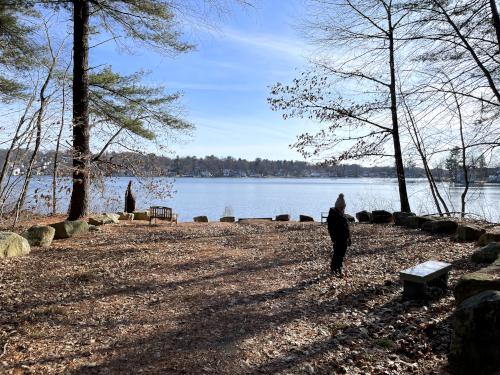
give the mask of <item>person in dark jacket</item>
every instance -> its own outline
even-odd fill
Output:
[[[335,203],[335,207],[330,208],[327,220],[328,229],[333,245],[333,251],[330,268],[332,273],[338,277],[342,277],[342,270],[343,262],[347,247],[351,245],[351,238],[348,221],[344,214],[346,205],[343,194],[341,193]]]

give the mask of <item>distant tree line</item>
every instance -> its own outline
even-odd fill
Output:
[[[304,161],[276,160],[271,160],[259,158],[252,160],[230,157],[220,158],[212,155],[204,157],[189,156],[185,157],[168,157],[151,154],[143,155],[131,152],[118,153],[110,152],[101,156],[110,166],[104,175],[109,176],[162,176],[177,177],[181,176],[194,177],[361,177],[397,178],[396,168],[392,166],[378,166],[372,167],[355,164],[340,164],[334,165],[316,164]],[[438,179],[460,182],[460,171],[457,154],[454,150],[447,159],[442,162],[442,166],[432,169]],[[38,153],[34,166],[34,175],[52,175],[54,167],[54,151]],[[488,175],[495,174],[498,168],[487,168],[482,157],[475,161],[471,159],[471,166],[476,172],[477,177],[484,180]],[[71,172],[71,156],[68,152],[60,154],[58,163],[61,170],[60,176],[69,177]],[[405,167],[406,176],[412,178],[425,178],[426,174],[424,168],[418,167],[413,163],[408,163]],[[10,172],[21,175],[25,173],[29,158],[10,165]],[[0,149],[0,163],[3,163],[7,150]]]

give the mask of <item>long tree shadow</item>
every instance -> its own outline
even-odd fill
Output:
[[[117,285],[109,285],[90,296],[94,301],[114,296],[140,296],[145,294],[166,295],[182,298],[183,290],[190,288],[197,305],[172,317],[170,322],[161,322],[162,317],[132,315],[131,319],[116,319],[113,324],[102,324],[98,326],[102,334],[112,335],[118,326],[150,325],[155,327],[154,331],[139,332],[131,336],[122,334],[115,337],[112,347],[95,349],[92,353],[101,355],[100,363],[78,368],[73,374],[158,372],[169,373],[270,373],[293,369],[308,361],[319,358],[323,353],[337,350],[339,343],[345,346],[345,340],[354,337],[367,347],[374,347],[377,338],[373,334],[384,335],[384,331],[370,332],[365,336],[358,332],[344,333],[349,329],[356,329],[348,325],[331,332],[332,336],[319,339],[257,364],[242,367],[239,346],[247,340],[304,319],[314,321],[332,319],[332,315],[348,310],[366,310],[373,325],[397,327],[402,317],[416,309],[424,308],[422,303],[405,304],[397,292],[402,287],[397,282],[360,284],[348,288],[326,275],[313,276],[309,273],[301,275],[302,279],[289,287],[274,287],[270,285],[271,290],[255,293],[244,289],[245,280],[258,273],[271,278],[280,269],[303,263],[309,255],[300,253],[289,259],[284,259],[280,252],[272,257],[260,259],[258,264],[251,260],[240,262],[232,269],[186,279],[161,283],[149,282],[141,283],[120,281]],[[77,303],[88,297],[76,293],[65,297],[48,300],[37,299],[7,306],[8,312],[26,311],[39,306],[49,307],[53,305]],[[200,298],[203,284],[213,281],[221,283],[241,279],[241,290],[217,292],[205,298]],[[84,328],[86,323],[80,323],[62,318],[57,322],[63,330],[72,327],[77,329]],[[327,359],[321,366],[335,370],[340,364]],[[61,357],[48,354],[42,361],[49,362],[61,362]],[[61,280],[54,283],[48,282],[51,288],[68,286]],[[388,295],[394,296],[387,302],[381,305],[377,300]],[[47,323],[48,319],[43,316],[31,318],[40,323]],[[320,290],[325,290],[329,298],[317,299]],[[363,250],[353,252],[352,256],[363,258]],[[326,257],[328,251],[324,248],[318,257]],[[167,309],[169,305],[159,300],[160,307]],[[18,364],[29,366],[34,362],[23,361]],[[183,262],[180,267],[189,267],[189,262]],[[80,357],[91,354],[82,350]],[[357,360],[354,354],[350,358]],[[197,266],[204,266],[202,261]],[[79,355],[72,355],[75,360]]]
[[[238,263],[231,269],[220,272],[212,273],[202,276],[161,283],[153,283],[149,282],[143,283],[132,280],[116,280],[106,283],[106,280],[95,280],[91,279],[83,282],[79,278],[62,277],[58,280],[40,280],[46,284],[39,285],[40,287],[63,291],[71,291],[75,292],[71,294],[62,293],[60,298],[55,298],[51,300],[33,298],[20,301],[7,302],[2,305],[2,311],[13,314],[5,317],[2,323],[7,324],[11,318],[19,324],[22,320],[23,312],[42,307],[46,309],[63,305],[68,305],[84,301],[90,297],[94,300],[98,300],[116,296],[131,296],[149,293],[156,293],[161,294],[168,293],[172,293],[180,289],[218,279],[223,279],[234,276],[242,276],[258,272],[267,271],[272,272],[273,269],[283,267],[295,265],[303,261],[300,259],[284,259],[277,257],[270,259],[265,264],[250,262]],[[86,283],[91,281],[100,283],[105,287],[101,290],[90,295],[82,293],[76,287],[84,289]],[[25,318],[33,321],[33,317]],[[181,268],[187,265],[182,263]],[[204,263],[199,262],[199,267]]]
[[[394,292],[400,285],[364,287],[356,293],[345,293],[335,298],[318,303],[302,298],[301,293],[308,289],[328,280],[330,276],[320,276],[299,283],[293,287],[280,289],[272,292],[256,294],[247,296],[231,295],[218,296],[217,301],[206,304],[196,312],[183,316],[179,319],[184,323],[177,329],[157,333],[131,341],[126,340],[120,343],[121,354],[98,368],[92,369],[93,373],[104,371],[119,373],[127,369],[146,372],[151,368],[162,369],[182,373],[182,368],[187,365],[193,373],[200,373],[216,359],[220,362],[215,372],[231,373],[242,370],[237,366],[238,356],[236,348],[245,338],[253,337],[277,326],[283,326],[298,319],[308,319],[315,320],[341,311],[347,307],[360,309],[365,308],[367,299],[375,299],[382,294]],[[313,344],[299,353],[295,351],[281,359],[277,359],[261,365],[249,372],[270,373],[296,365],[333,348],[338,343],[333,339]],[[265,306],[271,301],[283,303],[281,308],[268,311]],[[83,368],[73,372],[77,374],[89,373],[89,368]],[[159,350],[163,351],[159,359],[155,354]],[[397,321],[397,315],[392,320]]]

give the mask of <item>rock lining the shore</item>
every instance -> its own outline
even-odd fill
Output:
[[[47,225],[37,225],[29,228],[29,229],[22,233],[22,237],[26,238],[30,246],[50,247],[54,238],[56,230],[52,227]]]
[[[29,254],[31,249],[27,239],[15,233],[9,232],[0,232],[0,258],[4,258],[13,257],[23,256]]]
[[[55,232],[54,239],[63,239],[72,237],[78,235],[86,234],[89,230],[89,225],[86,221],[80,220],[75,221],[65,221],[57,223],[50,224],[50,226],[54,228]]]

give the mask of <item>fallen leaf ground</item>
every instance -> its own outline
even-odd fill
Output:
[[[118,374],[131,373],[198,374],[417,374],[446,373],[446,355],[450,339],[450,316],[454,307],[452,288],[462,274],[479,268],[468,261],[474,245],[458,243],[445,236],[436,236],[388,225],[356,224],[353,228],[353,246],[348,250],[347,262],[348,278],[341,280],[327,274],[331,245],[325,226],[315,223],[190,224],[149,226],[145,223],[131,222],[107,227],[83,237],[55,241],[50,249],[33,248],[30,256],[0,260],[0,373],[27,374]],[[430,258],[453,263],[448,292],[435,292],[428,301],[404,301],[398,271]]]

